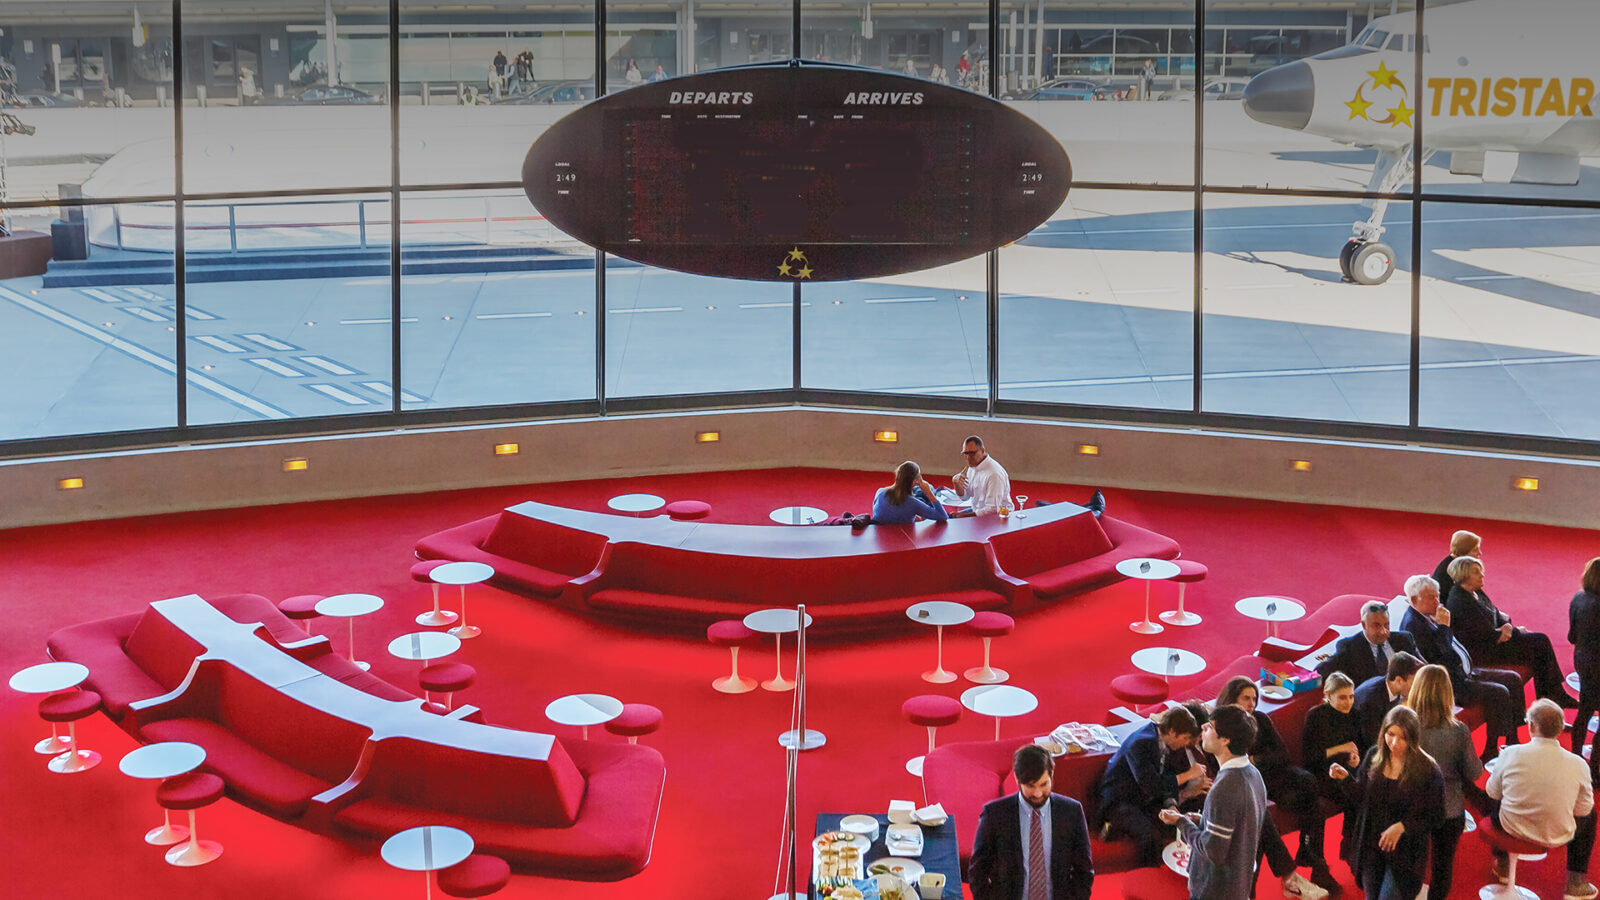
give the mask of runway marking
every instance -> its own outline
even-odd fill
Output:
[[[192,336],[192,339],[218,350],[228,353],[245,353],[245,348],[219,337],[207,335]]]
[[[330,384],[314,383],[307,383],[303,386],[343,403],[353,406],[366,405],[372,405],[370,400]]]
[[[792,301],[786,302],[756,303],[741,304],[737,305],[739,309],[761,309],[778,308],[789,309],[793,307]],[[801,306],[806,308],[813,305],[807,301],[802,301]]]
[[[867,304],[909,303],[926,302],[936,302],[936,297],[912,297],[908,298],[869,298],[862,301]]]
[[[259,333],[243,333],[238,336],[244,339],[250,341],[268,349],[279,351],[292,351],[300,348]]]
[[[122,298],[116,296],[105,291],[93,288],[84,288],[79,291],[85,295],[104,303],[111,304],[118,304],[123,302]]]
[[[200,309],[192,305],[185,304],[185,313],[186,317],[191,319],[205,321],[217,320],[220,317]],[[165,308],[172,309],[175,315],[176,304],[166,304]]]
[[[296,357],[299,361],[323,370],[331,374],[343,376],[359,374],[354,370],[350,369],[334,361],[321,356],[311,355]]]
[[[121,288],[128,293],[150,302],[161,303],[169,303],[173,301],[169,298],[143,288],[135,286],[129,286]]]
[[[169,317],[160,314],[154,311],[137,307],[125,307],[125,312],[147,321],[156,322],[165,322],[170,321]]]
[[[272,359],[264,358],[249,358],[244,361],[286,378],[298,378],[305,377],[306,373],[297,370]]]
[[[178,370],[174,361],[22,295],[0,285],[0,296],[18,305],[168,374],[176,377]],[[198,371],[189,368],[184,374],[187,383],[192,386],[250,411],[266,419],[291,419],[289,412],[256,399]]]
[[[1451,224],[1469,224],[1489,222],[1544,221],[1597,218],[1600,214],[1577,213],[1573,214],[1494,217],[1469,217],[1448,219],[1434,218],[1425,219],[1425,227]],[[1294,228],[1327,228],[1331,227],[1348,228],[1350,224],[1349,220],[1325,222],[1301,223],[1271,223],[1226,225],[1206,224],[1205,231],[1214,232],[1245,230],[1276,230]],[[1192,233],[1192,226],[1174,227],[1115,229],[1077,228],[1082,234],[1091,235],[1179,233]],[[1397,221],[1390,228],[1410,227],[1410,221]],[[1067,228],[1052,232],[1052,236],[1072,233],[1073,229]],[[1090,221],[1085,219],[1059,220],[1061,222],[1077,222]]]
[[[385,325],[393,323],[390,318],[373,318],[371,319],[356,319],[340,320],[340,325],[362,325],[381,324]],[[415,323],[419,321],[417,317],[402,317],[400,321],[402,324],[409,323]]]
[[[385,397],[392,397],[391,386],[387,382],[375,381],[363,381],[359,384]],[[427,398],[421,397],[403,389],[400,394],[403,403],[418,403],[427,402]]]
[[[531,318],[540,318],[553,316],[552,312],[524,312],[520,313],[510,313],[479,314],[473,317],[480,320],[514,319]]]
[[[677,306],[671,307],[658,307],[626,308],[612,309],[608,311],[611,314],[657,313],[672,312],[682,311],[684,308]]]
[[[1467,276],[1459,277],[1453,280],[1460,282],[1469,282],[1499,280],[1511,280],[1520,278],[1523,276],[1508,274],[1497,274],[1495,275]]]

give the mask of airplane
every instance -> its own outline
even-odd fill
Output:
[[[1415,84],[1416,19],[1410,14],[1375,17],[1348,45],[1269,69],[1250,80],[1243,97],[1243,109],[1255,120],[1380,152],[1366,190],[1391,194],[1412,177],[1413,117],[1422,116],[1423,163],[1437,151],[1451,152],[1451,173],[1477,175],[1486,182],[1570,185],[1578,181],[1580,156],[1600,154],[1600,117],[1593,41],[1600,32],[1600,4],[1591,0],[1468,0],[1426,8],[1423,43],[1423,84]],[[1387,199],[1363,200],[1373,210],[1367,220],[1353,224],[1353,234],[1339,255],[1345,279],[1364,285],[1381,284],[1394,272],[1394,250],[1381,241]]]

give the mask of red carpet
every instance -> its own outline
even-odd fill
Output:
[[[887,473],[781,470],[640,478],[278,506],[0,532],[1,613],[0,666],[7,674],[43,660],[46,635],[61,626],[136,610],[152,600],[193,592],[203,596],[248,591],[278,599],[298,593],[372,592],[388,599],[386,608],[357,622],[358,653],[394,684],[414,689],[416,665],[388,657],[383,648],[429,603],[429,592],[406,574],[415,539],[526,498],[598,510],[613,493],[643,491],[712,503],[711,521],[763,523],[772,507],[799,503],[863,513]],[[1409,574],[1431,571],[1458,526],[1484,534],[1490,594],[1523,623],[1551,634],[1562,662],[1570,662],[1564,614],[1584,562],[1600,551],[1594,532],[1386,512],[1114,490],[1107,492],[1112,514],[1177,538],[1187,556],[1210,566],[1210,580],[1190,587],[1188,607],[1206,617],[1203,625],[1145,638],[1126,629],[1140,615],[1141,586],[1112,587],[1021,618],[1015,636],[995,641],[995,662],[1042,699],[1037,713],[1004,724],[1004,734],[1041,734],[1063,720],[1099,721],[1112,702],[1107,685],[1137,648],[1171,642],[1221,664],[1256,647],[1264,628],[1232,611],[1232,600],[1253,594],[1284,594],[1316,605],[1341,592],[1393,595]],[[594,691],[660,706],[667,717],[662,731],[642,739],[663,751],[669,771],[653,861],[643,874],[622,883],[593,885],[516,876],[502,897],[670,897],[765,898],[772,893],[783,793],[783,757],[774,737],[787,726],[790,694],[716,694],[708,683],[727,669],[727,652],[701,641],[662,638],[589,621],[518,596],[485,589],[473,596],[471,618],[486,631],[456,656],[478,668],[479,683],[460,696],[499,724],[577,736],[543,720],[544,704],[567,692]],[[81,723],[81,744],[106,756],[99,768],[78,776],[54,776],[30,747],[49,730],[35,715],[36,697],[0,690],[0,764],[5,774],[6,896],[88,898],[421,897],[422,876],[389,869],[370,846],[349,845],[300,831],[225,800],[200,812],[201,835],[226,845],[222,859],[194,871],[171,868],[140,836],[160,819],[152,784],[123,777],[115,762],[136,744],[101,715]],[[897,637],[816,646],[811,659],[811,725],[828,733],[828,747],[801,756],[799,820],[806,831],[818,811],[882,811],[891,798],[920,799],[919,785],[901,766],[924,745],[924,731],[901,720],[899,704],[914,693],[959,694],[966,682],[934,687],[917,678],[934,660],[933,634],[909,622]],[[1453,896],[1472,897],[1487,875],[1487,851],[1470,834],[1462,841]],[[1561,896],[1560,856],[1523,866],[1522,881],[1547,899]],[[958,671],[979,661],[979,640],[954,630],[946,642],[946,666]],[[940,733],[940,741],[986,739],[994,724],[971,715]],[[1083,499],[1087,488],[1018,483],[1013,489],[1046,499]],[[771,652],[751,650],[741,659],[745,673],[770,676]],[[1115,875],[1097,879],[1095,896],[1119,897]],[[1174,604],[1174,586],[1156,585],[1157,610]],[[313,623],[345,646],[341,621]]]

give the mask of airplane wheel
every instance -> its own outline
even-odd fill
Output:
[[[1361,245],[1352,255],[1349,265],[1349,274],[1356,283],[1367,285],[1376,285],[1385,282],[1394,271],[1394,255],[1391,247],[1381,242],[1369,242]]]
[[[1355,253],[1362,247],[1365,242],[1356,238],[1351,238],[1340,251],[1339,261],[1342,274],[1348,278],[1353,278],[1351,270],[1351,260]]]

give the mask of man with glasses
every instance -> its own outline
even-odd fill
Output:
[[[966,461],[966,468],[952,477],[952,484],[959,495],[972,501],[971,509],[955,514],[961,516],[980,515],[997,513],[1002,505],[1010,505],[1010,486],[1008,473],[997,461],[987,454],[980,436],[973,435],[966,438],[962,452]]]

